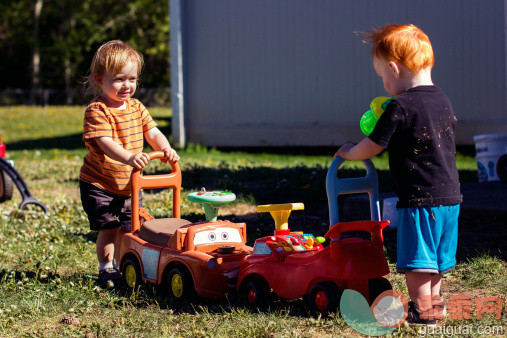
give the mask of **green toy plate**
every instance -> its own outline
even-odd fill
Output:
[[[201,191],[189,193],[188,198],[191,202],[206,203],[222,203],[234,201],[236,199],[236,195],[232,192],[216,191]]]
[[[188,199],[193,202],[202,203],[205,211],[206,221],[216,221],[218,213],[218,208],[220,204],[234,201],[236,199],[236,195],[232,192],[216,191],[206,191],[204,187],[200,191],[196,192],[189,193]]]

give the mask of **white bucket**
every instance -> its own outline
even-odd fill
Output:
[[[387,198],[383,200],[383,205],[382,220],[389,220],[390,222],[389,227],[392,228],[396,228],[397,224],[397,212],[396,205],[398,201],[398,197],[390,197],[392,198]]]
[[[478,169],[479,182],[496,181],[500,180],[498,173],[501,170],[498,165],[498,159],[507,153],[507,134],[488,134],[484,135],[480,135],[474,136],[474,139],[476,151],[476,157]]]

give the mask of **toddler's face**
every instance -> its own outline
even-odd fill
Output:
[[[116,108],[121,107],[125,101],[132,97],[136,90],[137,82],[137,76],[138,66],[136,62],[130,62],[123,67],[119,73],[106,73],[102,78],[98,84],[101,86],[103,93],[103,98],[109,106]]]
[[[374,68],[377,73],[383,80],[384,87],[387,92],[392,96],[396,96],[404,92],[399,76],[396,75],[396,71],[388,61],[382,58],[375,56],[373,58],[373,64]]]

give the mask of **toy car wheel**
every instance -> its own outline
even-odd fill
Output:
[[[369,296],[370,304],[374,304],[373,303],[377,297],[385,291],[390,290],[392,290],[392,286],[390,282],[385,278],[380,278],[371,279],[368,281],[369,291]]]
[[[179,267],[174,267],[170,272],[167,279],[166,284],[168,287],[169,291],[168,293],[171,298],[175,298],[180,299],[188,298],[192,295],[193,291],[193,285],[192,280],[190,274],[186,270]]]
[[[322,282],[315,285],[311,290],[309,294],[306,298],[310,311],[313,315],[318,316],[319,314],[323,316],[327,316],[332,313],[335,313],[338,307],[340,298],[341,296],[341,292],[337,285],[331,282]]]
[[[261,279],[254,279],[247,282],[244,286],[241,291],[241,303],[245,306],[252,308],[266,309],[269,304],[269,286],[267,282]]]
[[[138,263],[136,259],[132,258],[127,258],[124,262],[122,268],[122,275],[124,279],[126,285],[129,290],[133,290],[137,286],[139,286],[142,282],[141,271]]]
[[[0,170],[0,202],[3,202],[12,198],[14,185],[12,180],[4,171]]]

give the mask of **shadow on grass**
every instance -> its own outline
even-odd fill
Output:
[[[82,134],[81,133],[77,134],[55,137],[49,137],[30,140],[22,140],[17,142],[9,143],[7,146],[8,150],[25,150],[46,149],[50,149],[55,148],[69,150],[80,149],[84,149],[84,144],[82,140]]]
[[[507,262],[507,242],[504,234],[507,221],[507,211],[493,210],[472,210],[462,210],[460,213],[458,239],[458,247],[457,256],[458,262],[467,262],[469,258],[479,257],[485,254],[492,257],[496,257]]]
[[[301,202],[310,204],[323,203],[327,206],[327,197],[325,187],[326,176],[328,168],[320,166],[308,167],[304,166],[281,168],[262,167],[233,169],[228,168],[226,164],[215,168],[202,167],[196,164],[185,168],[182,173],[183,179],[182,185],[186,191],[196,191],[204,187],[208,190],[229,190],[239,196],[253,198],[256,204]],[[392,186],[388,171],[384,170],[378,170],[380,192],[387,192],[392,191]],[[341,178],[363,176],[366,171],[357,169],[345,169],[339,172]]]
[[[78,133],[76,134],[66,135],[62,136],[50,137],[45,137],[36,139],[32,139],[22,140],[16,142],[8,143],[7,148],[9,150],[25,150],[48,149],[52,149],[54,148],[67,150],[84,149],[85,147],[84,143],[82,140],[83,133]],[[171,118],[157,118],[156,121],[167,121],[168,125],[166,127],[160,128],[162,132],[166,135],[171,135]]]

